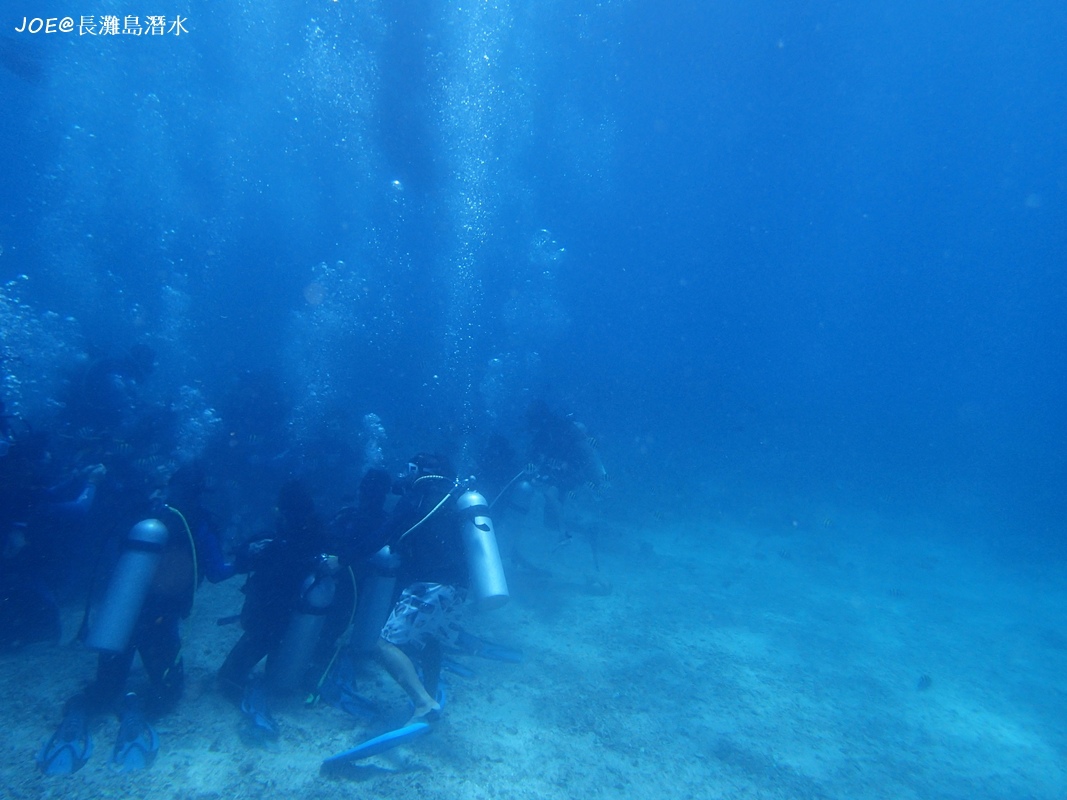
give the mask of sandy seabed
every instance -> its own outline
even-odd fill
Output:
[[[1067,798],[1067,586],[1062,565],[1007,566],[926,522],[820,512],[805,520],[772,513],[706,520],[654,518],[599,523],[597,570],[588,543],[579,537],[557,553],[541,530],[522,533],[524,561],[508,569],[513,601],[502,610],[470,619],[472,632],[523,651],[522,664],[459,656],[473,676],[450,675],[447,713],[430,735],[329,776],[319,772],[322,759],[402,723],[408,713],[404,695],[373,664],[364,666],[357,688],[384,709],[377,720],[358,719],[326,705],[280,709],[281,742],[270,749],[247,746],[239,736],[238,712],[214,690],[214,672],[240,631],[215,621],[240,609],[240,579],[204,588],[184,629],[187,692],[177,711],[157,723],[162,746],[154,767],[142,773],[116,774],[107,764],[118,721],[105,719],[94,730],[95,753],[87,766],[71,777],[38,775],[33,756],[59,722],[61,703],[93,674],[96,657],[76,644],[34,646],[0,657],[0,765],[7,798],[172,798],[182,800],[373,797],[466,800],[489,798],[813,798],[922,800],[994,798]]]

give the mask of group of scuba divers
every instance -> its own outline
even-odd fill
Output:
[[[462,627],[465,609],[493,610],[507,603],[509,592],[487,499],[440,454],[423,452],[413,456],[398,475],[374,465],[364,471],[355,501],[328,520],[319,515],[309,489],[297,479],[283,484],[278,492],[273,533],[238,544],[235,552],[224,552],[219,531],[201,502],[207,481],[201,468],[190,464],[175,471],[154,515],[136,522],[124,537],[102,591],[86,607],[79,638],[99,656],[95,678],[64,704],[61,724],[35,757],[40,771],[49,775],[70,774],[85,766],[93,751],[92,730],[104,715],[116,713],[120,726],[110,756],[112,768],[128,772],[151,766],[161,743],[151,722],[174,708],[183,693],[184,675],[179,624],[191,612],[194,590],[204,580],[214,583],[246,573],[240,622],[242,633],[217,672],[218,689],[238,707],[243,739],[265,745],[280,736],[272,708],[300,697],[309,705],[321,700],[346,709],[365,701],[344,677],[360,659],[375,660],[410,698],[411,711],[407,723],[324,762],[323,769],[375,754],[428,732],[443,711],[442,667],[455,666],[448,655],[457,651],[518,662],[522,654],[471,635]],[[556,529],[562,544],[570,535],[561,523],[561,499],[573,482],[605,474],[582,429],[567,419],[567,430],[547,431],[544,436],[566,435],[579,452],[568,459],[545,458],[520,470],[508,483],[500,479],[496,499],[524,512],[534,491],[543,494],[546,526]],[[149,681],[147,689],[131,693],[127,684],[137,654]],[[103,469],[89,472],[94,482],[102,478]]]

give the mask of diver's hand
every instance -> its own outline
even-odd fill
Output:
[[[107,474],[107,468],[102,464],[97,464],[87,469],[86,478],[87,482],[95,486],[99,485]]]
[[[253,541],[248,543],[247,548],[247,552],[249,557],[254,559],[259,557],[263,553],[273,540],[269,538]]]
[[[151,507],[151,514],[158,518],[163,517],[168,508],[164,491],[157,489],[150,494],[148,499]]]

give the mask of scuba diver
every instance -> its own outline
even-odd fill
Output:
[[[156,368],[156,355],[148,345],[136,344],[120,356],[96,358],[79,374],[71,378],[59,417],[67,447],[77,452],[81,460],[106,463],[109,471],[108,492],[100,501],[109,507],[106,519],[128,520],[129,498],[142,498],[165,486],[170,474],[183,459],[175,457],[180,448],[180,430],[183,422],[174,403],[163,401],[151,380]]]
[[[44,434],[31,429],[15,417],[4,414],[4,404],[0,400],[0,647],[15,647],[39,641],[58,641],[60,634],[59,604],[73,580],[73,573],[84,560],[76,557],[84,549],[81,525],[93,505],[98,485],[107,471],[99,464],[73,473],[54,484],[53,457]]]
[[[584,488],[597,492],[608,484],[608,476],[593,439],[589,435],[585,425],[575,420],[572,415],[564,415],[552,409],[543,401],[535,401],[527,411],[526,420],[530,435],[528,464],[512,478],[492,502],[493,508],[499,503],[524,515],[530,511],[535,493],[540,492],[544,498],[543,525],[557,536],[556,549],[570,542],[573,537],[571,524],[565,511],[565,502]]]
[[[113,428],[119,426],[141,403],[142,387],[155,371],[156,356],[152,348],[144,344],[135,344],[120,356],[98,358],[90,364],[77,386],[78,407],[86,422],[102,428]]]
[[[394,481],[388,471],[378,466],[370,466],[362,477],[354,504],[341,509],[328,526],[329,552],[337,554],[341,568],[334,601],[330,608],[312,660],[311,676],[318,675],[304,703],[312,705],[322,698],[331,704],[350,711],[352,706],[346,704],[346,698],[358,698],[352,689],[350,678],[341,674],[351,672],[355,655],[369,650],[366,646],[352,647],[343,654],[343,634],[348,630],[354,631],[348,638],[350,643],[367,641],[366,624],[367,619],[378,619],[378,628],[373,630],[371,642],[375,642],[385,613],[371,612],[370,605],[377,595],[375,588],[379,575],[372,558],[380,545],[374,537],[386,520],[385,506]],[[355,702],[365,710],[367,703],[360,698]]]
[[[551,409],[543,401],[532,405],[527,414],[527,419],[532,435],[530,451],[532,469],[528,468],[533,486],[541,490],[545,498],[544,519],[545,526],[559,535],[558,547],[572,538],[564,512],[564,501],[585,486],[595,491],[607,484],[608,476],[591,437],[585,426],[569,415],[563,415]]]
[[[298,480],[282,485],[277,502],[277,528],[272,538],[248,542],[237,554],[238,571],[250,573],[243,588],[245,600],[240,617],[243,633],[226,658],[217,675],[222,693],[239,705],[244,719],[243,736],[247,742],[257,744],[278,738],[278,727],[270,709],[274,701],[303,687],[309,667],[335,595],[340,564],[336,555],[328,552],[330,542],[307,488]],[[267,659],[263,676],[252,674],[262,660]]]
[[[190,614],[196,587],[203,577],[215,583],[233,574],[233,567],[221,559],[221,551],[211,518],[200,503],[207,486],[201,469],[194,464],[177,469],[167,486],[166,503],[158,504],[156,518],[145,518],[133,526],[124,539],[102,598],[97,603],[88,602],[80,636],[89,648],[99,653],[96,678],[65,704],[63,719],[58,729],[37,755],[38,768],[47,775],[71,774],[84,766],[92,752],[91,726],[98,717],[110,711],[119,716],[119,728],[111,756],[111,765],[122,772],[147,768],[154,762],[160,741],[149,720],[173,710],[184,690],[184,671],[181,653],[180,620]],[[135,654],[139,655],[149,682],[148,690],[139,694],[126,690]]]
[[[508,590],[485,498],[456,480],[453,468],[445,457],[421,452],[411,459],[406,472],[394,488],[401,496],[377,537],[382,546],[375,560],[396,576],[392,585],[400,588],[374,646],[374,657],[408,695],[414,707],[408,724],[436,721],[442,710],[438,689],[443,647],[460,647],[464,632],[460,624],[468,594],[481,609],[498,608],[508,601]],[[421,678],[415,662],[421,666]]]

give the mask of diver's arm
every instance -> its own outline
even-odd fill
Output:
[[[74,500],[49,503],[48,510],[53,513],[65,517],[80,518],[86,515],[90,510],[95,499],[98,484],[106,474],[106,469],[102,464],[98,464],[88,470],[82,490]],[[74,477],[48,490],[48,496],[58,495],[74,483]]]
[[[236,560],[227,560],[223,552],[219,535],[206,521],[201,521],[195,527],[193,534],[196,545],[202,571],[204,575],[210,583],[218,583],[231,577],[238,572]]]

